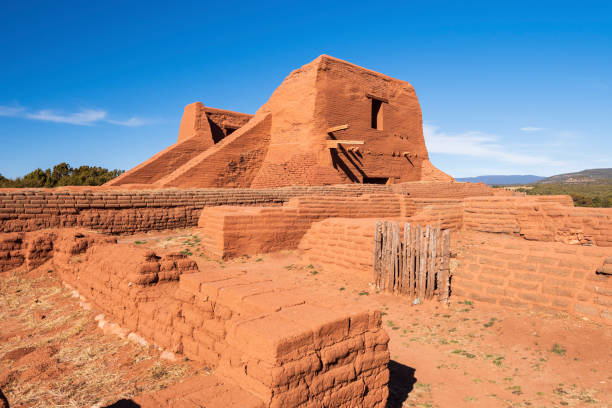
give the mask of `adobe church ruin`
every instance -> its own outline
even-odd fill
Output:
[[[323,55],[291,74],[253,116],[193,104],[186,106],[176,143],[102,187],[46,189],[0,189],[0,272],[47,266],[109,320],[104,324],[128,338],[192,360],[215,370],[215,375],[195,377],[195,388],[208,407],[386,407],[389,394],[389,337],[382,324],[381,310],[323,294],[316,288],[298,284],[285,269],[274,270],[264,262],[246,262],[263,253],[276,252],[280,260],[288,249],[303,263],[330,273],[345,274],[374,293],[386,287],[372,283],[372,271],[388,275],[408,305],[418,281],[425,300],[469,299],[511,309],[573,314],[606,325],[612,324],[612,209],[574,208],[570,196],[523,196],[482,184],[459,183],[430,164],[423,136],[420,106],[412,85]],[[198,235],[197,256],[189,251],[172,252],[160,245],[149,247],[112,236],[184,228]],[[141,407],[182,406],[180,387],[134,398]],[[223,268],[216,261],[241,257],[242,261]],[[374,241],[384,224],[388,239]],[[222,392],[209,385],[232,384]]]
[[[289,75],[254,116],[205,107],[202,103],[196,102],[185,107],[176,143],[106,185],[147,184],[157,187],[275,187],[295,185],[318,185],[352,183],[372,183],[381,184],[414,181],[451,181],[451,177],[434,167],[429,160],[423,134],[421,110],[414,88],[407,82],[392,78],[326,55],[322,55]]]

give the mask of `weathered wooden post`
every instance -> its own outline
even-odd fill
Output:
[[[375,227],[374,249],[373,260],[373,282],[376,288],[380,290],[380,284],[382,269],[382,244],[383,240],[382,229],[382,222],[377,220]]]
[[[450,230],[447,229],[442,232],[442,242],[441,246],[442,258],[441,262],[440,271],[441,276],[439,285],[440,291],[440,295],[439,300],[444,302],[448,302],[450,295],[450,243]]]

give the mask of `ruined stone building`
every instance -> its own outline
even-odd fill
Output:
[[[185,106],[177,142],[108,184],[112,186],[147,184],[156,187],[275,187],[295,185],[320,185],[350,183],[389,184],[412,181],[452,181],[451,177],[440,171],[430,163],[423,135],[421,110],[414,88],[410,84],[323,54],[310,63],[292,72],[274,92],[268,101],[253,115],[210,108],[198,102]]]

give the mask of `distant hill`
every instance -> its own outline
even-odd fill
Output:
[[[490,185],[513,185],[530,184],[544,179],[546,178],[538,176],[532,175],[486,175],[482,176],[462,178],[456,178],[456,181],[463,182],[471,182],[476,183],[481,182]]]
[[[602,169],[592,169],[584,170],[579,172],[562,174],[553,176],[541,180],[537,183],[544,184],[554,183],[575,184],[582,184],[586,183],[595,184],[612,184],[612,168],[606,168]]]

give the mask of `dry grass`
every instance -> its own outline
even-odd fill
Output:
[[[27,277],[24,272],[16,272],[0,277],[0,321],[8,323],[16,335],[0,342],[0,380],[5,379],[0,385],[12,407],[79,407],[112,403],[121,398],[129,398],[143,392],[160,390],[195,371],[187,362],[173,363],[158,359],[158,352],[135,345],[112,335],[104,335],[96,326],[93,313],[80,308],[77,300],[52,274],[45,272],[38,277]],[[6,353],[31,346],[36,352],[46,349],[53,350],[39,359],[30,359],[24,364],[5,358]]]

